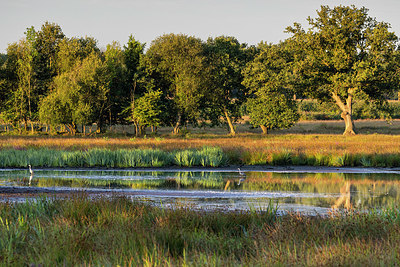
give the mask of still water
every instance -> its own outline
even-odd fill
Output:
[[[93,170],[37,169],[31,179],[28,170],[8,169],[1,169],[0,174],[0,187],[37,187],[55,190],[90,190],[109,195],[113,193],[123,194],[135,199],[169,207],[183,206],[198,209],[243,210],[251,209],[262,210],[271,205],[277,206],[280,212],[299,212],[309,214],[326,214],[335,209],[343,210],[348,209],[355,209],[364,210],[389,208],[400,203],[400,173],[315,173],[247,171],[244,176],[234,171],[140,171],[118,170]]]

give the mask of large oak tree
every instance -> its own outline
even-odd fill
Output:
[[[296,77],[296,85],[301,94],[323,101],[330,101],[336,104],[341,110],[341,116],[345,123],[344,135],[355,134],[352,116],[352,104],[357,94],[362,94],[373,100],[384,101],[385,94],[398,86],[394,73],[395,65],[394,54],[398,39],[394,33],[390,31],[390,27],[388,23],[376,21],[368,15],[368,9],[345,6],[337,6],[332,9],[327,6],[321,6],[316,18],[308,18],[309,30],[305,30],[296,22],[293,27],[288,27],[287,31],[292,34],[290,41],[294,44],[293,48],[297,56],[292,70]]]

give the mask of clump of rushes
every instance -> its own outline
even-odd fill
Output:
[[[348,265],[361,264],[371,266],[383,265],[395,266],[400,264],[398,256],[400,252],[400,212],[397,207],[384,211],[336,213],[324,217],[316,216],[310,217],[294,214],[278,216],[275,207],[271,205],[263,210],[252,209],[246,212],[195,211],[185,207],[170,209],[157,207],[133,201],[123,197],[101,198],[90,198],[85,195],[74,195],[69,198],[57,199],[41,198],[23,203],[0,203],[0,265],[10,266],[37,265],[51,266],[56,265],[148,265],[155,266],[176,265],[180,266],[213,264],[220,265],[298,265],[302,266],[327,265]]]
[[[216,167],[226,165],[228,161],[227,157],[219,147],[204,147],[201,149],[193,150],[173,151],[169,152],[156,149],[122,149],[114,150],[97,148],[81,151],[66,151],[43,148],[39,149],[16,150],[12,149],[8,149],[0,150],[0,167],[25,167],[30,164],[37,167],[132,167],[158,167],[175,165],[188,167],[193,166],[207,166]]]

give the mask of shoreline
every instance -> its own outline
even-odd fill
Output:
[[[400,174],[400,167],[345,167],[314,166],[297,166],[293,165],[283,166],[259,165],[229,165],[231,166],[219,167],[203,167],[199,166],[187,167],[176,166],[156,167],[141,167],[121,168],[99,167],[76,167],[78,168],[70,167],[33,167],[37,170],[44,170],[83,171],[134,171],[151,172],[155,171],[164,172],[168,172],[172,171],[177,172],[237,172],[239,167],[244,172],[271,172],[294,173],[366,173],[374,173],[378,174],[387,173]],[[0,168],[0,171],[17,170],[26,170],[28,173],[28,168],[14,167],[9,167],[5,168]]]

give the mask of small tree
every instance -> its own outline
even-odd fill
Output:
[[[104,64],[96,54],[91,54],[90,56],[76,63],[74,68],[69,72],[58,75],[54,80],[54,91],[41,102],[40,110],[41,118],[44,122],[49,123],[60,121],[59,117],[64,111],[69,117],[62,116],[62,123],[66,123],[72,134],[76,134],[77,124],[86,124],[101,121],[105,107],[109,88]]]
[[[141,135],[145,133],[145,127],[149,126],[156,127],[160,124],[161,120],[160,121],[160,116],[162,112],[162,105],[161,100],[162,92],[160,90],[147,92],[141,97],[132,102],[132,121],[134,122],[137,136]]]
[[[289,128],[299,119],[299,115],[297,109],[296,102],[285,94],[280,92],[270,92],[254,98],[250,98],[247,102],[247,110],[253,125],[261,127],[264,134],[267,134],[268,130],[273,129]]]

